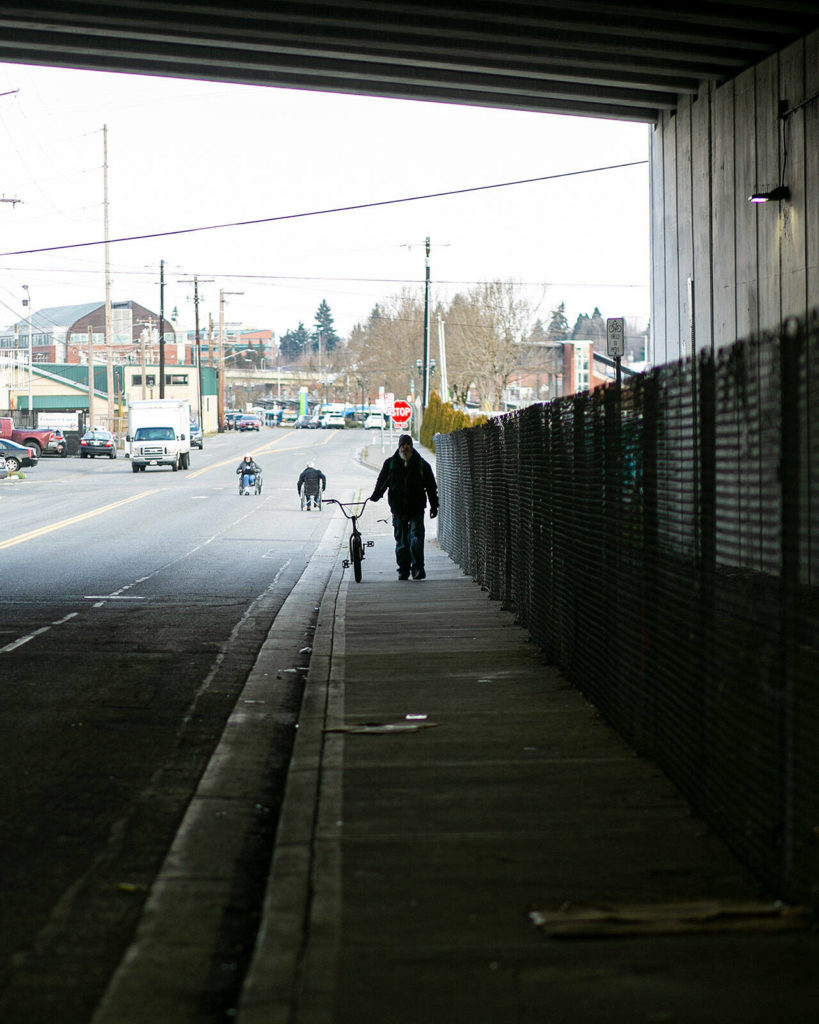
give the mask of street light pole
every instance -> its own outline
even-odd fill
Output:
[[[243,295],[243,292],[230,292],[220,289],[219,313],[218,358],[218,393],[217,397],[218,421],[218,431],[223,433],[224,429],[225,380],[224,331],[224,308],[226,295]]]
[[[110,233],[109,224],[108,167],[107,125],[103,125],[104,154],[104,236],[105,242],[104,253],[105,275],[105,334],[106,356],[106,378],[108,429],[113,432],[120,432],[115,430],[114,411],[113,332],[109,244]]]
[[[164,275],[164,260],[160,260],[160,305],[158,338],[159,344],[159,395],[160,399],[164,399],[165,395],[165,360],[164,337],[164,292],[165,288]]]

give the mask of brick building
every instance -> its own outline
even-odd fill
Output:
[[[94,302],[75,305],[44,308],[32,313],[31,320],[23,318],[0,333],[0,350],[28,350],[30,327],[32,343],[32,361],[38,363],[88,363],[88,336],[90,327],[97,360],[105,348],[105,303]],[[146,356],[149,362],[158,359],[158,314],[131,300],[112,303],[112,354],[114,363],[135,363],[140,361],[141,336],[145,336]],[[178,345],[173,323],[163,318],[166,363],[172,365],[193,362],[193,354],[184,343]]]

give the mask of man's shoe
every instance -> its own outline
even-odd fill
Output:
[[[399,572],[398,577],[399,580],[405,580],[409,579],[409,573],[405,572]]]
[[[421,570],[413,571],[412,576],[413,580],[422,580],[426,578],[426,575],[424,569],[419,569]]]

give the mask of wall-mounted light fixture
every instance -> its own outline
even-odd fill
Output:
[[[763,203],[771,201],[789,201],[791,197],[791,192],[789,187],[784,185],[780,185],[765,191],[754,192],[748,197],[748,201],[754,203]]]

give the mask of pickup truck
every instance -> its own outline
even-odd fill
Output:
[[[59,450],[58,435],[52,429],[17,428],[10,417],[0,417],[0,438],[13,441],[33,449],[38,459],[42,453],[55,454],[61,454]]]

